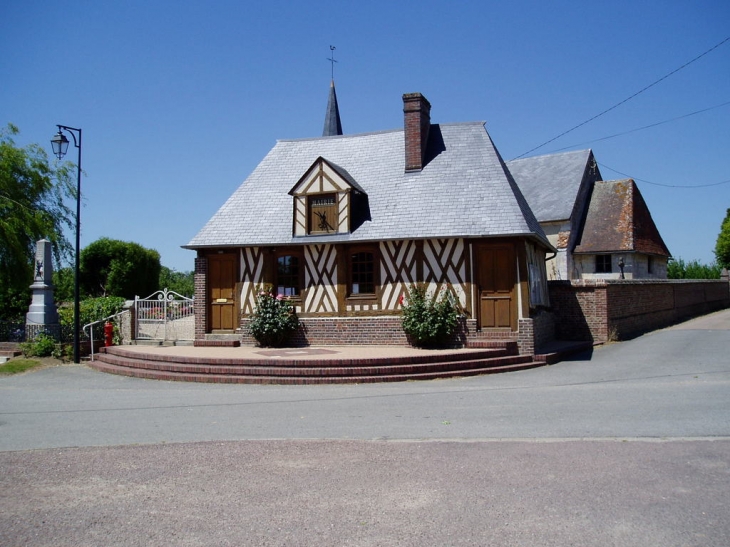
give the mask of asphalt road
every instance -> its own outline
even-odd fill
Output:
[[[539,369],[481,377],[395,384],[340,386],[229,386],[150,381],[106,375],[81,366],[56,367],[0,380],[0,545],[473,545],[730,546],[730,358],[730,310],[629,341],[597,348],[591,355]]]

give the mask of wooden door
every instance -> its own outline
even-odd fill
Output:
[[[238,316],[236,309],[235,287],[237,279],[237,254],[217,254],[209,256],[208,267],[210,319],[210,327],[212,332],[219,331],[233,331],[238,325]]]
[[[478,270],[478,288],[480,311],[479,319],[481,328],[508,328],[512,330],[517,330],[517,310],[515,294],[516,286],[516,275],[515,252],[514,246],[509,244],[498,244],[482,247],[477,250]]]

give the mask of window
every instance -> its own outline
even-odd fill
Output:
[[[361,251],[350,254],[350,275],[351,279],[350,286],[350,296],[367,295],[374,295],[376,286],[375,271],[375,254],[370,251]]]
[[[290,297],[300,296],[300,276],[299,257],[292,255],[285,255],[277,257],[277,265],[276,280],[277,294]]]
[[[335,194],[322,194],[309,197],[309,234],[324,233],[336,233],[339,224],[337,202]]]
[[[648,274],[653,274],[654,272],[654,257],[652,256],[648,256],[647,270]]]
[[[612,273],[612,266],[611,255],[596,255],[596,262],[595,273]]]

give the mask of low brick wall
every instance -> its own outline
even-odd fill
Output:
[[[312,345],[392,345],[405,346],[409,345],[409,341],[402,328],[402,321],[400,316],[375,316],[373,317],[336,317],[314,318],[300,318],[301,327],[297,332],[292,340],[291,345],[301,347]],[[474,330],[474,325],[469,325],[470,321],[462,320],[449,346],[460,347],[464,345],[469,332]],[[255,345],[255,341],[248,331],[248,322],[247,318],[241,318],[241,344],[250,345]]]
[[[549,281],[550,301],[556,318],[555,331],[556,338],[564,340],[588,340],[597,343],[603,343],[613,339],[623,339],[673,324],[686,319],[730,307],[730,284],[723,280],[582,280],[578,281]]]

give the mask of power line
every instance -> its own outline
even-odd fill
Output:
[[[696,111],[687,114],[651,124],[641,127],[592,140],[576,144],[553,150],[551,153],[558,152],[572,148],[606,140],[651,128],[685,118],[725,106],[730,105],[730,100],[721,104]]]
[[[650,84],[628,97],[587,120],[565,131],[553,138],[527,151],[513,159],[519,159],[536,150],[589,123],[611,111],[639,95],[676,73],[713,51],[730,40],[729,36],[711,48]]]
[[[712,187],[730,183],[730,179],[714,183],[695,185],[672,185],[659,183],[636,177],[630,175],[617,170],[600,162],[595,162],[602,167],[619,174],[625,177],[633,179],[634,181],[638,181],[657,186],[671,188],[681,188],[688,189]]]

